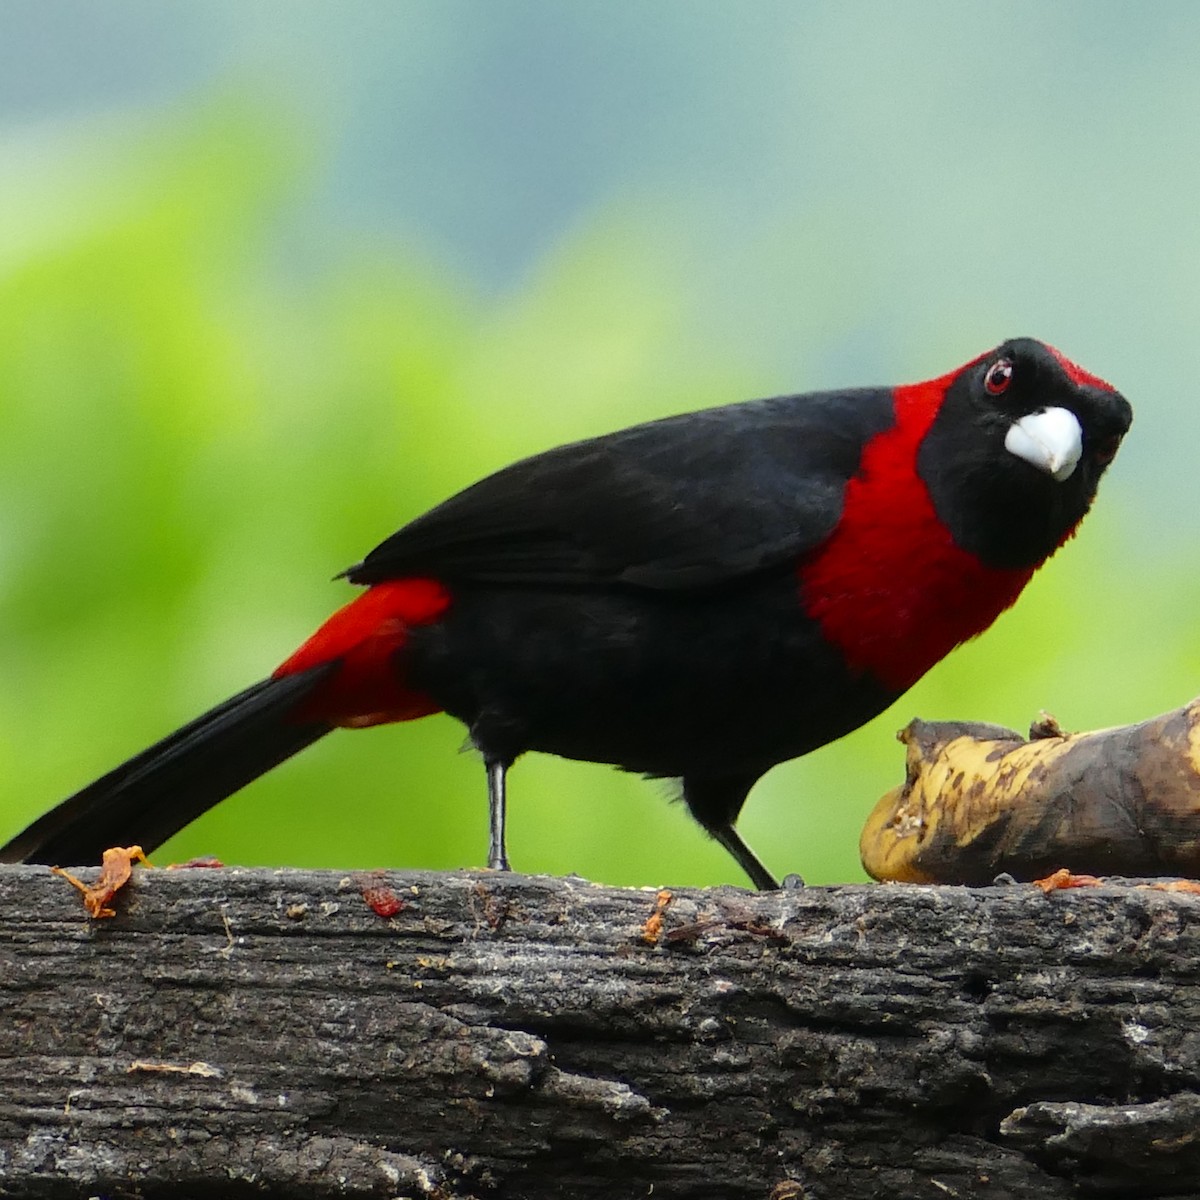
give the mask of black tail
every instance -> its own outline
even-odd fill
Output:
[[[106,847],[138,844],[148,853],[215,804],[332,730],[327,722],[294,723],[287,717],[328,673],[327,665],[296,674],[265,680],[241,692],[106,774],[49,811],[0,849],[0,861],[65,865],[98,863]]]

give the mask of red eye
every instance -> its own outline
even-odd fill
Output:
[[[1112,461],[1119,448],[1121,441],[1120,436],[1111,436],[1098,441],[1093,450],[1093,454],[1096,460],[1102,465],[1106,465]]]
[[[1014,367],[1009,359],[1000,359],[990,365],[984,377],[984,385],[990,395],[1000,395],[1006,391],[1011,381]]]

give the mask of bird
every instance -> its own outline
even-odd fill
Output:
[[[464,724],[485,768],[488,802],[488,867],[506,871],[506,774],[516,758],[532,750],[679,781],[685,807],[761,890],[777,881],[735,826],[751,788],[769,769],[839,738],[881,713],[956,646],[978,635],[1015,601],[1036,569],[1073,535],[1132,421],[1132,407],[1116,389],[1043,342],[1019,337],[925,383],[773,396],[672,416],[548,450],[497,471],[406,524],[342,574],[359,592],[270,674],[70,796],[0,848],[0,861],[58,864],[96,861],[106,847],[133,842],[150,851],[225,797],[337,728],[362,728],[446,711]]]

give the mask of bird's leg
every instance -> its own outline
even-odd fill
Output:
[[[729,852],[759,890],[778,890],[779,884],[733,827],[749,791],[762,773],[757,771],[739,775],[722,776],[686,775],[683,779],[683,797],[692,814],[709,834]]]
[[[749,877],[757,889],[765,891],[779,890],[779,884],[732,825],[708,827],[708,833],[728,851]]]
[[[485,761],[488,783],[489,839],[488,868],[494,870],[507,871],[511,870],[506,851],[506,773],[511,762],[503,759],[489,759]]]

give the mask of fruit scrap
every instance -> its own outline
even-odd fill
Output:
[[[1091,875],[1074,874],[1066,869],[1060,869],[1045,877],[1031,882],[1048,895],[1051,891],[1073,888],[1103,886],[1106,881]],[[1200,881],[1189,879],[1172,879],[1147,883],[1141,882],[1128,884],[1134,890],[1155,890],[1188,895],[1200,895]]]
[[[1185,894],[1200,895],[1200,881],[1189,879],[1176,879],[1178,880],[1163,881],[1148,885],[1150,889]]]
[[[657,945],[661,935],[664,921],[664,915],[673,898],[673,894],[668,889],[662,889],[657,894],[654,909],[643,925],[640,936],[643,941],[652,946]]]
[[[375,914],[383,918],[390,918],[403,911],[406,906],[403,900],[399,898],[391,888],[385,885],[363,887],[361,892],[363,899]]]
[[[140,845],[128,847],[113,847],[103,852],[100,874],[92,885],[86,884],[63,868],[53,866],[52,872],[63,877],[82,893],[84,906],[93,919],[113,918],[116,914],[115,909],[108,906],[118,891],[130,880],[134,860],[150,865]]]
[[[1094,875],[1080,874],[1074,874],[1065,868],[1061,868],[1047,876],[1032,881],[1034,885],[1041,889],[1047,895],[1053,891],[1084,887],[1094,887],[1101,886],[1102,881]]]
[[[386,882],[386,874],[382,869],[357,873],[351,877],[357,886],[364,901],[375,914],[385,919],[397,915],[408,906]]]
[[[1004,872],[1023,882],[1043,879],[1066,863],[1079,873],[1138,878],[1200,874],[1200,704],[1199,700],[1146,722],[1093,732],[1064,734],[1054,720],[1043,716],[1034,726],[1032,740],[995,725],[914,720],[898,736],[906,746],[906,782],[880,800],[866,822],[859,844],[864,868],[876,879],[901,882],[985,885]]]

